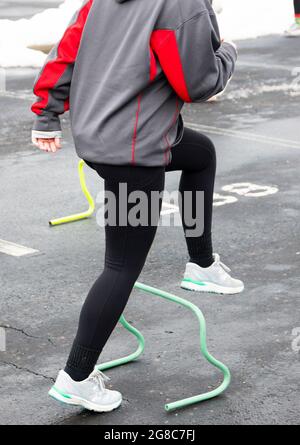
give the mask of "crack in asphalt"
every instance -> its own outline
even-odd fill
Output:
[[[53,377],[47,376],[43,374],[36,372],[25,367],[19,366],[12,362],[1,361],[0,363],[6,365],[11,366],[21,371],[27,372],[31,374],[51,381],[54,383],[55,383],[55,379]]]
[[[0,328],[2,328],[15,331],[16,332],[18,332],[24,335],[29,338],[38,339],[43,339],[48,341],[52,346],[56,346],[49,336],[48,338],[44,337],[34,336],[27,333],[24,329],[18,328],[8,325],[4,325],[0,324]]]

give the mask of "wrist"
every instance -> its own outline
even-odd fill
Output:
[[[32,130],[32,139],[53,139],[57,138],[61,139],[62,137],[62,131],[58,130],[59,131],[46,131]]]
[[[35,116],[35,118],[32,129],[33,131],[49,133],[52,132],[61,132],[61,125],[59,115],[56,114],[52,112],[45,112],[45,110],[42,114],[38,115]]]

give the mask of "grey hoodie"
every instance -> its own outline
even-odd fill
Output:
[[[117,165],[159,166],[167,165],[171,158],[171,148],[182,138],[183,126],[180,112],[185,102],[202,102],[223,90],[233,73],[237,55],[234,47],[228,43],[221,44],[217,22],[209,0],[87,0],[75,15],[61,40],[50,53],[35,83],[34,92],[39,99],[31,108],[37,114],[33,129],[34,137],[47,137],[62,136],[59,115],[70,109],[72,131],[78,156],[92,162]]]

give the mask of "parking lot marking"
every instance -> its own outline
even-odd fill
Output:
[[[229,193],[234,193],[240,195],[238,196],[253,197],[262,197],[272,195],[278,193],[279,190],[278,187],[270,186],[264,186],[245,182],[243,183],[235,183],[228,185],[222,187],[222,190]]]
[[[173,204],[171,204],[167,202],[163,202],[162,204],[162,208],[161,215],[163,216],[171,214],[178,213],[179,211],[179,207]]]
[[[280,146],[280,147],[300,149],[300,145],[298,141],[286,139],[276,138],[242,131],[226,129],[217,127],[198,124],[187,122],[186,126],[197,131],[206,133],[237,138],[255,142],[276,146]]]
[[[0,352],[6,352],[6,333],[4,328],[0,327]]]
[[[246,61],[238,61],[238,66],[244,67],[255,68],[266,70],[266,69],[274,71],[274,70],[278,70],[287,71],[291,73],[294,68],[294,66],[283,65],[270,64],[254,62]]]
[[[40,251],[30,248],[7,241],[0,239],[0,253],[6,254],[11,256],[18,257],[35,254],[39,252]]]

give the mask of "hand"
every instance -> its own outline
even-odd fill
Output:
[[[225,92],[227,88],[231,81],[231,77],[228,81],[227,85],[226,85],[224,90],[208,99],[207,101],[208,103],[217,101],[219,97],[221,97]]]
[[[59,138],[43,139],[45,138],[32,138],[32,143],[41,150],[46,152],[50,152],[55,153],[61,149],[61,139]]]

